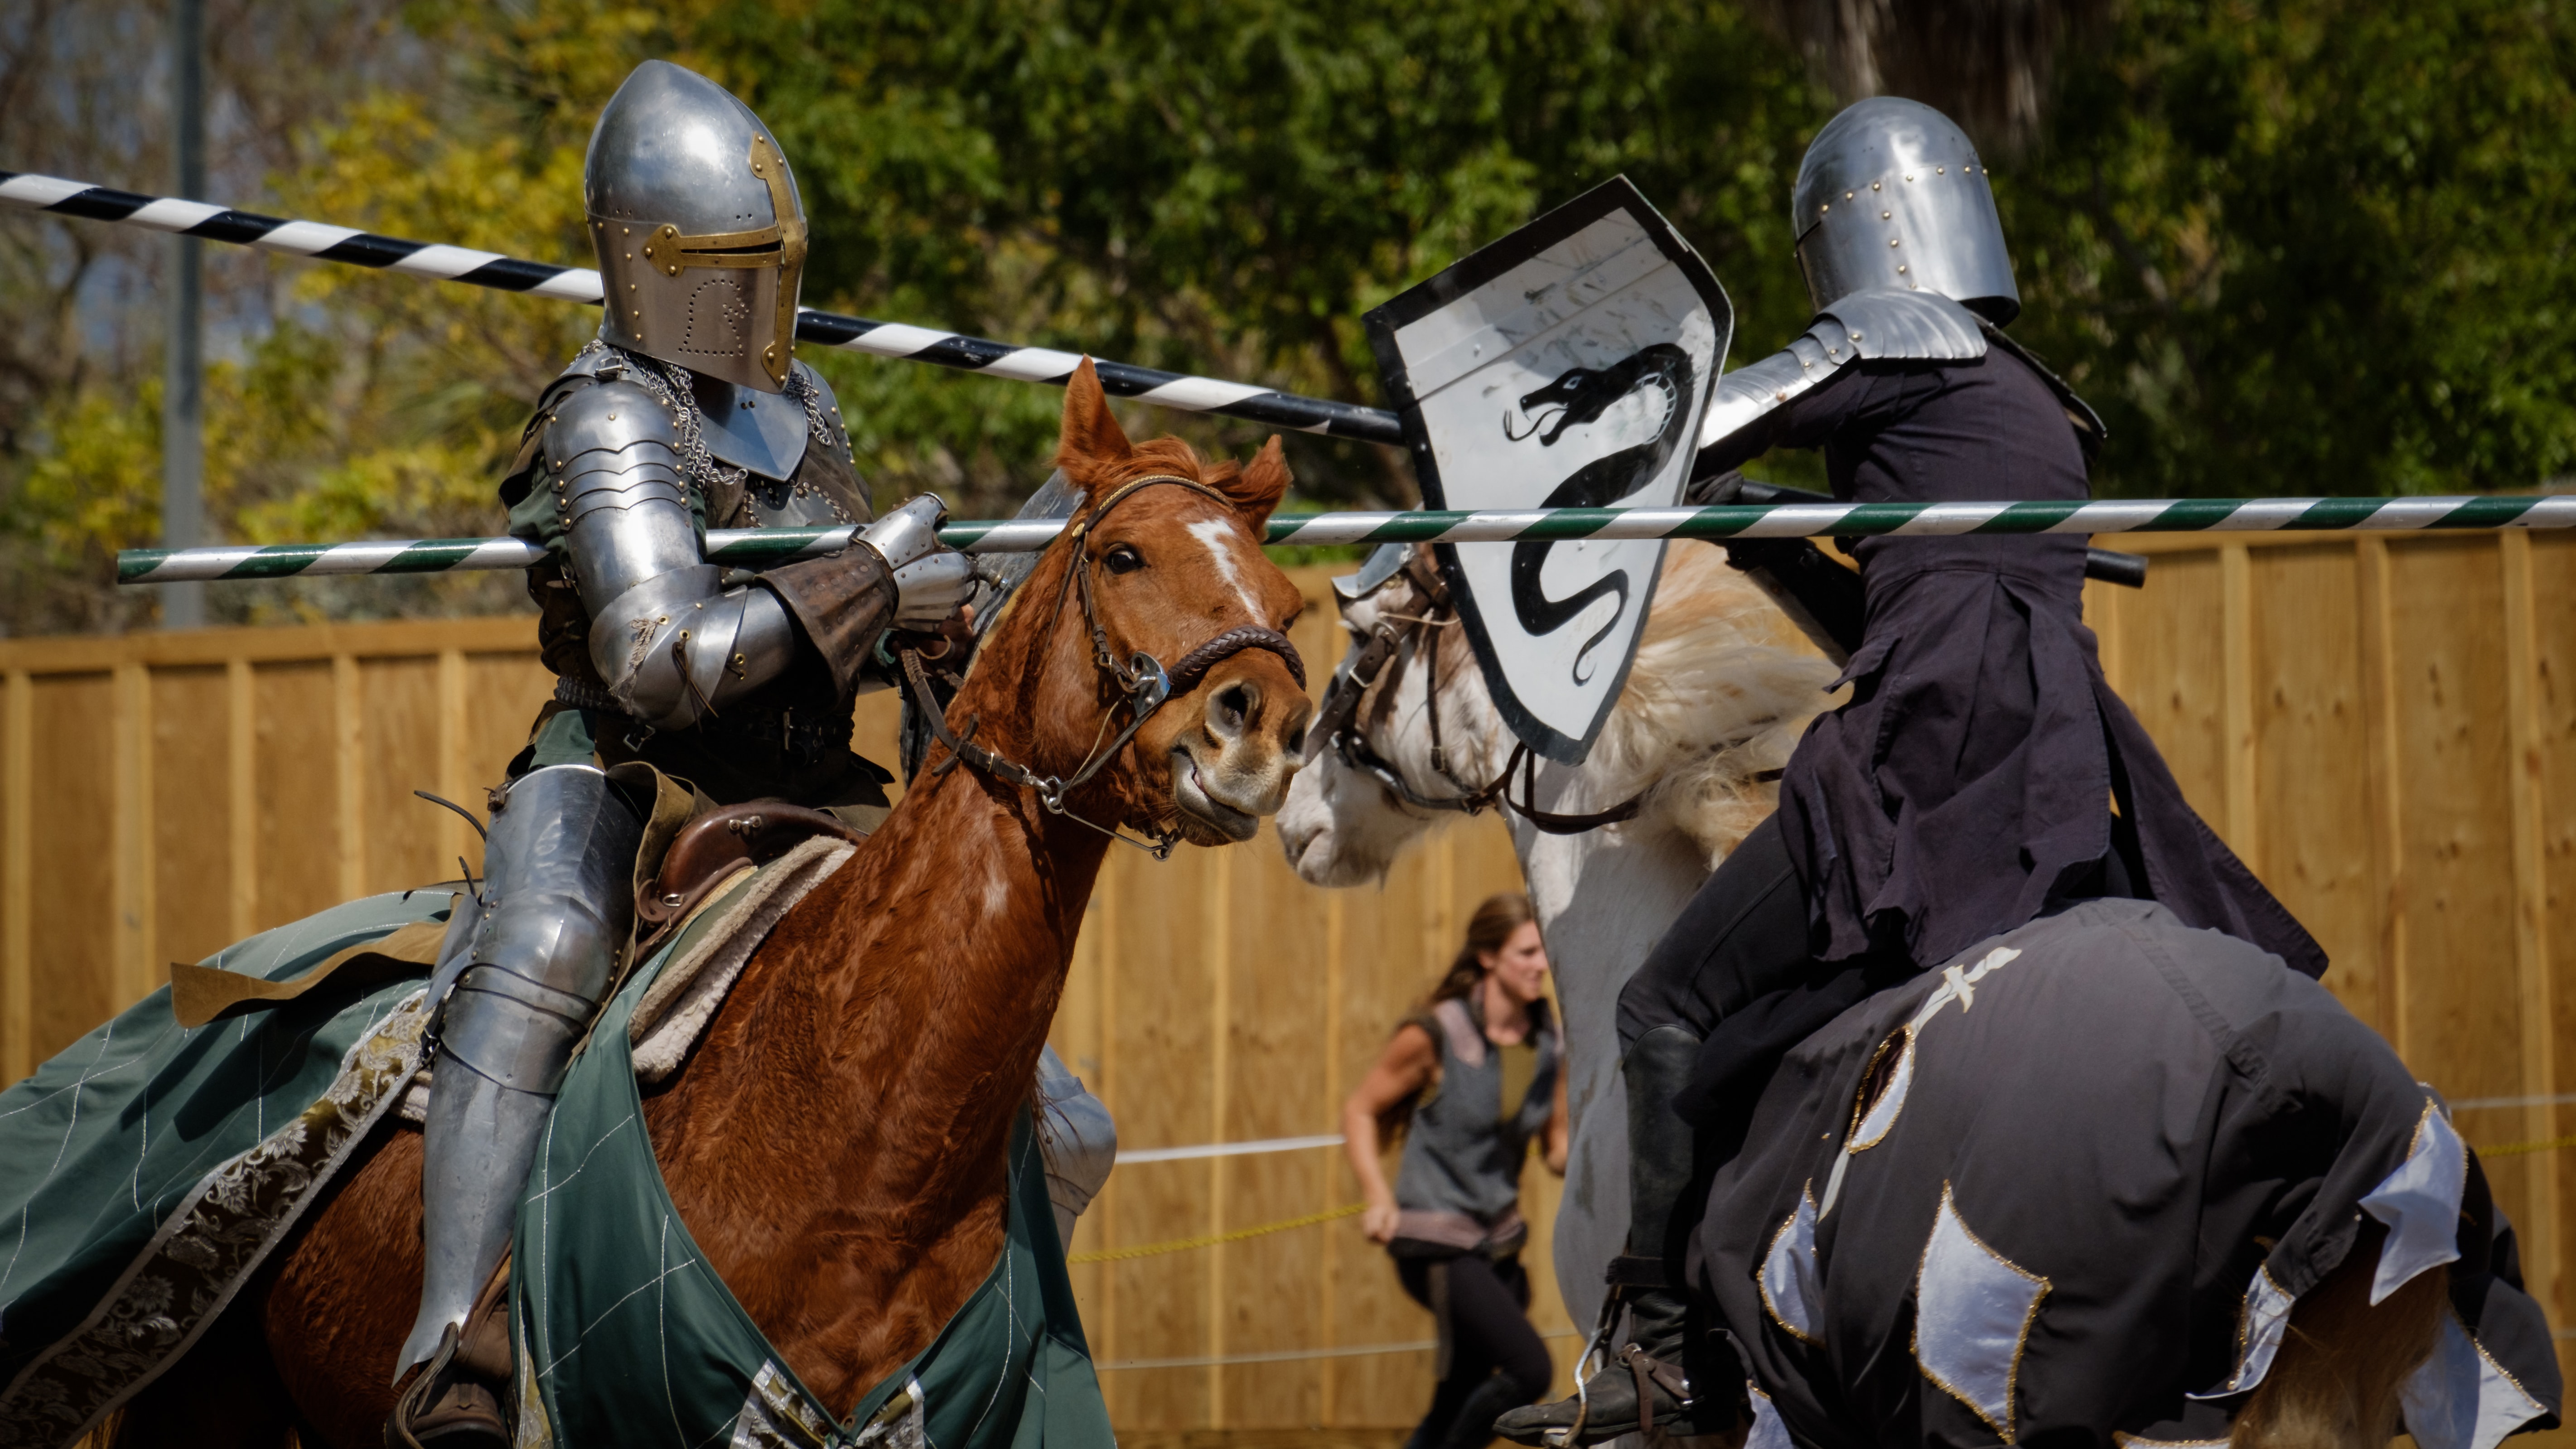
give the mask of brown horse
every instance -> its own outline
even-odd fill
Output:
[[[651,1137],[675,1202],[721,1277],[802,1381],[840,1413],[929,1342],[986,1276],[1004,1243],[1005,1138],[1030,1085],[1109,837],[1088,821],[1220,845],[1245,838],[1283,802],[1311,706],[1285,658],[1264,645],[1227,654],[1162,709],[1056,814],[1032,790],[970,766],[935,772],[949,751],[935,746],[899,807],[846,864],[802,901],[758,949],[683,1071],[645,1101]],[[1129,444],[1086,361],[1069,387],[1057,462],[1107,515],[1053,545],[988,634],[949,717],[982,722],[971,742],[1043,775],[1069,777],[1125,720],[1125,695],[1095,663],[1094,616],[1117,659],[1139,650],[1175,663],[1236,628],[1285,631],[1302,606],[1298,591],[1260,552],[1263,525],[1290,481],[1275,438],[1248,467],[1206,463],[1177,439]],[[125,1413],[113,1443],[275,1449],[294,1423],[340,1447],[377,1443],[391,1404],[393,1359],[412,1316],[420,1272],[420,1139],[394,1130],[280,1255],[275,1272]],[[1192,486],[1121,487],[1150,476]],[[1069,576],[1078,552],[1090,578]]]

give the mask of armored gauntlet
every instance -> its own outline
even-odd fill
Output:
[[[932,629],[953,615],[964,602],[974,579],[970,560],[939,542],[937,530],[948,514],[943,501],[935,494],[922,494],[860,532],[856,540],[876,553],[888,567],[898,592],[893,626],[906,629]]]

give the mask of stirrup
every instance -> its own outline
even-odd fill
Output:
[[[487,1443],[505,1449],[514,1442],[510,1398],[514,1369],[510,1339],[507,1291],[511,1264],[506,1256],[480,1294],[462,1325],[445,1328],[436,1351],[397,1382],[395,1403],[384,1430],[386,1449],[479,1449]]]

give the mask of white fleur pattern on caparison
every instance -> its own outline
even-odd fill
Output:
[[[1915,1357],[1924,1375],[1972,1410],[2008,1445],[2016,1440],[2013,1404],[2019,1366],[2031,1324],[2050,1285],[2046,1278],[2019,1267],[1975,1236],[1958,1212],[1947,1182],[1917,1271]]]
[[[2375,1306],[2423,1271],[2458,1259],[2456,1240],[2467,1169],[2467,1150],[2452,1126],[2428,1098],[2420,1117],[2405,1160],[2358,1202],[2361,1209],[2388,1228],[2374,1276],[2370,1301]]]
[[[1761,1269],[1758,1285],[1766,1308],[1783,1329],[1801,1341],[1813,1343],[1819,1338],[1821,1295],[1816,1282],[1817,1268],[1815,1237],[1818,1210],[1811,1192],[1802,1188],[1799,1204],[1775,1233]]]
[[[2400,1390],[2405,1425],[2421,1449],[2492,1449],[2523,1424],[2548,1411],[2483,1350],[2453,1313],[2445,1312],[2434,1354],[2410,1376]]]

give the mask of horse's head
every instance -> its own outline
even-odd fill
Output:
[[[1287,631],[1303,607],[1300,592],[1262,553],[1263,527],[1291,481],[1279,442],[1274,437],[1248,467],[1203,461],[1187,443],[1167,437],[1133,445],[1110,413],[1095,371],[1086,360],[1068,386],[1057,464],[1085,497],[1065,532],[1046,552],[987,636],[953,721],[975,713],[989,732],[1005,709],[1017,725],[983,743],[1041,775],[1071,781],[1098,760],[1092,779],[1066,793],[1065,809],[1086,819],[1210,846],[1249,839],[1286,798],[1311,708]]]
[[[1789,631],[1746,576],[1725,566],[1716,549],[1684,547],[1671,551],[1626,689],[1576,778],[1548,808],[1564,813],[1602,809],[1645,790],[1643,811],[1623,831],[1672,830],[1713,864],[1772,806],[1770,784],[1834,669],[1811,652],[1781,645]],[[1289,864],[1311,884],[1346,887],[1381,878],[1411,841],[1440,824],[1462,818],[1458,803],[1498,780],[1514,744],[1424,550],[1396,573],[1372,569],[1340,585],[1342,621],[1354,643],[1325,708],[1329,739],[1316,741],[1278,822]]]
[[[1499,775],[1512,745],[1455,616],[1428,597],[1438,586],[1427,549],[1416,548],[1403,569],[1379,580],[1377,568],[1364,571],[1359,590],[1339,580],[1341,621],[1354,643],[1327,699],[1331,738],[1311,745],[1314,756],[1290,794],[1278,823],[1290,865],[1308,882],[1335,888],[1381,879],[1411,841],[1459,813],[1440,804],[1460,799]],[[1436,705],[1441,768],[1435,767],[1431,724]],[[1373,640],[1383,640],[1380,657],[1369,658]]]

